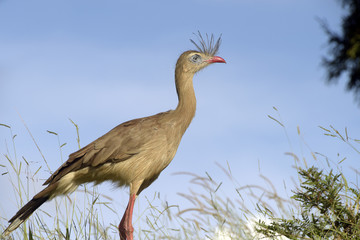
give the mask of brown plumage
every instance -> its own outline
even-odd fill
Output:
[[[175,75],[176,88],[179,102],[176,109],[143,118],[136,119],[120,124],[104,135],[81,149],[71,154],[68,160],[55,171],[43,185],[49,185],[36,195],[9,220],[10,224],[3,233],[3,237],[7,236],[29,217],[32,213],[46,201],[58,196],[72,192],[81,184],[88,182],[100,183],[104,181],[111,181],[120,186],[126,185],[130,187],[130,196],[129,203],[119,226],[120,240],[133,240],[132,213],[135,199],[141,192],[157,179],[162,170],[167,167],[174,157],[183,135],[194,117],[196,108],[196,100],[193,85],[193,77],[196,72],[213,63],[218,62],[226,63],[224,59],[214,56],[218,50],[220,43],[220,37],[215,44],[212,36],[205,41],[199,32],[200,47],[193,41],[199,51],[185,51],[179,58],[176,64]]]

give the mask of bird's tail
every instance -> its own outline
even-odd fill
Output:
[[[4,231],[2,234],[1,238],[3,238],[7,237],[10,233],[16,229],[37,209],[45,202],[50,199],[50,195],[48,193],[49,188],[46,188],[35,196],[34,197],[34,198],[25,205],[9,220],[10,224]]]

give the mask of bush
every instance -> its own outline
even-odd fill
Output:
[[[359,190],[348,186],[345,177],[340,173],[335,175],[332,170],[327,174],[315,167],[311,167],[307,169],[300,168],[298,171],[302,179],[299,189],[295,191],[293,197],[300,205],[300,212],[298,216],[291,219],[275,218],[266,211],[262,211],[273,221],[269,224],[260,220],[258,224],[257,231],[267,237],[285,236],[290,239],[360,239],[360,218],[359,207],[360,195]]]

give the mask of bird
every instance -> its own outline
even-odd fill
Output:
[[[128,186],[130,190],[128,204],[118,227],[120,240],[133,240],[133,234],[132,217],[135,200],[140,193],[154,182],[173,159],[183,136],[195,115],[196,107],[196,98],[193,83],[193,76],[200,70],[214,63],[227,63],[222,57],[216,56],[221,43],[221,34],[215,42],[214,35],[203,37],[199,31],[197,35],[198,43],[191,39],[190,40],[195,46],[197,50],[189,50],[182,53],[177,60],[175,68],[175,81],[178,103],[175,109],[160,113],[151,116],[135,119],[122,123],[94,141],[70,155],[67,161],[62,164],[44,183],[45,188],[38,193],[15,214],[9,221],[9,226],[2,232],[2,237],[6,237],[17,228],[37,209],[44,203],[58,196],[74,192],[79,185],[90,182],[97,184],[107,181],[112,181],[117,187]]]

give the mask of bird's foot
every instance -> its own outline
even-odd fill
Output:
[[[133,240],[133,236],[134,228],[131,226],[124,226],[123,222],[121,222],[118,228],[119,228],[120,236],[120,240]]]

